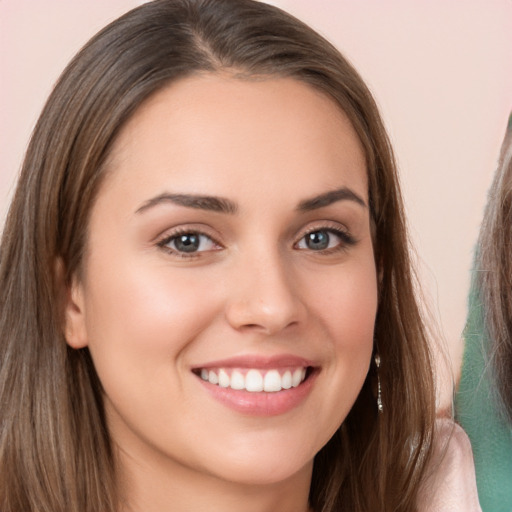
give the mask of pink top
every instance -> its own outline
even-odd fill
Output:
[[[469,439],[461,427],[448,419],[438,419],[436,423],[436,440],[433,459],[430,465],[429,472],[420,494],[418,512],[481,512],[477,491],[473,457]]]

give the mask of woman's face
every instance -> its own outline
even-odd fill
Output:
[[[311,475],[313,457],[336,431],[353,405],[367,374],[372,352],[374,322],[377,306],[377,285],[370,227],[365,159],[358,137],[344,113],[329,99],[308,86],[292,79],[242,80],[220,75],[203,75],[181,80],[150,98],[121,131],[109,163],[109,172],[92,209],[83,272],[72,286],[67,311],[66,336],[71,347],[88,347],[103,387],[108,427],[123,460],[195,475],[205,474],[231,482],[276,483],[297,475]]]

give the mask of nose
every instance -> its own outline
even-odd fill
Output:
[[[258,258],[247,258],[245,262],[237,265],[237,269],[232,275],[229,294],[230,298],[226,307],[226,317],[229,324],[236,330],[250,330],[259,332],[269,335],[278,333],[291,326],[300,324],[305,319],[306,307],[298,292],[298,284],[294,277],[292,267],[281,260],[278,255],[267,254]]]

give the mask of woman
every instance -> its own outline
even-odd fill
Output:
[[[478,242],[474,276],[469,301],[469,314],[464,334],[466,345],[460,384],[457,396],[457,416],[470,438],[474,454],[479,497],[483,511],[506,512],[512,510],[512,488],[510,484],[512,472],[512,378],[511,283],[512,271],[510,253],[511,227],[512,116],[509,121],[509,129],[503,145],[498,169],[491,187]]]
[[[96,35],[67,67],[51,95],[35,128],[3,234],[0,267],[1,384],[0,508],[3,512],[52,511],[223,510],[414,511],[432,444],[435,400],[429,349],[413,289],[403,208],[392,151],[373,99],[358,74],[332,46],[305,25],[274,7],[248,0],[156,0],[128,13]]]

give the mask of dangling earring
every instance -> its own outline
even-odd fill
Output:
[[[377,382],[377,405],[378,411],[379,413],[383,413],[382,393],[381,391],[380,370],[381,360],[380,356],[377,352],[374,357],[374,361],[376,366]]]

